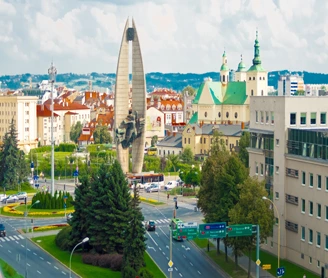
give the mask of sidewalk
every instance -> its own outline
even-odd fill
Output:
[[[197,203],[197,198],[184,197],[181,195],[177,195],[178,199],[178,204],[180,203],[184,203],[196,207]],[[238,262],[240,267],[244,269],[247,273],[248,269],[248,262],[249,260],[247,256],[243,255],[244,256],[238,257]],[[159,199],[163,202],[168,204],[168,205],[172,205],[173,203],[173,195],[170,195],[170,197],[167,203],[167,193],[165,192],[160,192],[159,195]],[[148,197],[149,198],[156,199],[157,201],[158,195],[157,193],[150,193],[140,192],[140,196]],[[276,277],[264,270],[260,267],[260,277],[263,278],[269,278]],[[255,262],[251,261],[251,275],[252,277],[256,277],[256,268],[257,266]],[[228,255],[234,262],[234,256],[231,248],[228,248]],[[224,254],[224,245],[221,239],[220,244],[220,249]],[[215,248],[217,247],[217,242],[215,239],[214,241],[210,241],[214,244]],[[261,249],[260,251],[260,261],[261,259]],[[205,253],[207,252],[206,250]]]

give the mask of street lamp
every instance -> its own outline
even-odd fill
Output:
[[[268,201],[272,204],[276,211],[276,213],[278,217],[278,248],[277,252],[278,264],[278,268],[280,268],[280,219],[279,212],[276,206],[273,201],[268,198],[264,196],[261,198]]]
[[[51,195],[54,196],[54,143],[55,145],[54,136],[54,100],[53,96],[54,92],[54,86],[55,78],[57,74],[57,70],[54,66],[52,62],[51,65],[51,66],[48,70],[49,77],[51,85]]]
[[[71,260],[73,253],[77,246],[79,246],[79,245],[84,243],[90,240],[89,239],[87,236],[86,238],[85,238],[74,247],[70,255],[70,268],[69,266],[70,270],[70,273],[69,278],[72,278],[71,273]]]
[[[26,232],[25,239],[25,278],[27,278],[28,274],[27,276],[27,219],[28,213],[32,207],[36,204],[40,203],[40,200],[38,200],[33,204],[30,206],[29,210],[27,210],[27,197],[25,200],[26,211],[25,209],[25,234]]]

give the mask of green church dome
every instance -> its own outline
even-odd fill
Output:
[[[220,71],[229,71],[229,69],[227,65],[228,64],[222,64],[221,69],[220,67]]]

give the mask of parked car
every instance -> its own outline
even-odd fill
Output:
[[[0,236],[4,236],[5,237],[6,236],[6,232],[4,224],[0,224]]]
[[[159,186],[156,184],[152,184],[149,188],[148,187],[146,191],[148,192],[146,193],[157,192],[159,191]]]
[[[3,199],[7,198],[7,195],[5,194],[0,194],[0,201],[3,201]]]
[[[28,197],[26,192],[19,192],[15,195],[17,196],[19,200],[24,199]]]
[[[167,190],[165,191],[170,190],[174,188],[179,185],[179,182],[177,181],[169,181],[164,187],[165,190]]]
[[[155,231],[156,228],[155,223],[153,220],[150,220],[146,222],[145,225],[145,229],[148,231]]]
[[[18,198],[16,195],[8,195],[10,196],[6,196],[8,197],[2,200],[3,203],[8,203],[12,202],[13,203],[18,202],[19,199]]]

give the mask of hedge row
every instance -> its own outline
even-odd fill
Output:
[[[99,254],[86,253],[82,254],[82,259],[83,263],[101,267],[105,268],[109,268],[113,270],[114,271],[120,271],[122,267],[123,257],[123,255],[115,253],[111,254]]]

